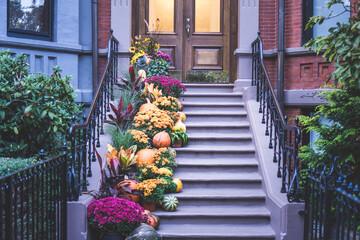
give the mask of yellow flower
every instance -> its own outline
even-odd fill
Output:
[[[129,52],[131,53],[135,53],[135,47],[130,47]]]

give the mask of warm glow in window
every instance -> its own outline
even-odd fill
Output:
[[[220,32],[220,0],[195,0],[195,32]]]
[[[174,0],[149,0],[149,27],[150,31],[165,32],[173,32],[174,30]]]

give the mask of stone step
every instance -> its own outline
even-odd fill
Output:
[[[232,113],[234,112],[222,112],[218,111],[220,112],[187,112],[185,113],[187,117],[186,119],[186,123],[205,123],[209,124],[224,123],[244,123],[246,120],[247,114],[245,111]]]
[[[208,84],[204,83],[196,84],[185,83],[186,91],[186,93],[220,93],[218,92],[225,93],[232,93],[233,91],[234,85],[232,84]]]
[[[215,146],[248,146],[252,145],[252,136],[249,134],[230,134],[208,133],[202,133],[192,134],[188,133],[189,141],[189,147],[203,146],[205,145],[210,147]]]
[[[180,164],[178,159],[178,168],[176,169],[176,173],[181,175],[181,173],[186,172],[193,173],[204,172],[213,173],[211,172],[220,173],[235,173],[239,174],[246,173],[253,173],[258,171],[258,164],[255,162],[251,164],[246,163],[244,164],[240,162],[240,163],[230,165],[228,164],[215,163],[213,164],[196,164],[197,160],[195,158],[193,162],[194,163],[186,164]]]
[[[243,102],[243,95],[240,93],[184,93],[180,98],[181,102],[186,103],[234,103],[238,103]]]
[[[160,226],[159,232],[163,237],[164,240],[168,239],[175,240],[185,240],[183,239],[192,240],[204,239],[209,240],[221,240],[225,239],[238,240],[264,240],[275,239],[275,234],[271,227],[267,225],[248,225],[226,224],[209,225],[203,224],[183,224],[180,226],[176,224],[168,224]]]
[[[255,154],[255,148],[252,146],[233,147],[223,146],[219,146],[215,148],[213,147],[202,146],[192,147],[187,146],[180,148],[175,148],[177,154],[177,158],[181,157],[182,158],[199,159],[228,158],[235,159],[233,158],[240,159],[249,159],[254,158]]]
[[[265,224],[269,222],[270,214],[268,210],[263,206],[252,206],[254,207],[244,206],[235,207],[233,206],[179,206],[177,210],[173,212],[159,210],[154,213],[162,219],[166,221],[166,224],[171,224],[175,222],[182,224],[216,224],[222,223],[223,224],[261,224]]]
[[[199,168],[206,167],[220,167],[218,168],[225,167],[254,167],[258,166],[258,162],[255,159],[251,158],[239,158],[235,157],[231,158],[225,158],[221,157],[217,158],[185,158],[182,156],[177,155],[176,159],[178,163],[179,167],[201,167]]]
[[[199,102],[193,102],[195,103],[189,102],[184,102],[183,104],[184,110],[185,112],[202,111],[207,111],[214,112],[219,110],[224,111],[233,111],[231,112],[238,111],[243,111],[244,109],[245,104],[243,102],[227,103],[213,103],[203,102],[205,103]]]
[[[249,133],[250,126],[249,123],[245,122],[235,123],[208,123],[204,122],[198,123],[191,123],[185,122],[188,134],[203,133],[219,133],[226,134],[231,133],[236,134]]]
[[[208,189],[211,188],[215,188],[225,191],[229,189],[233,190],[237,188],[261,188],[261,184],[262,180],[260,176],[257,172],[246,172],[241,173],[235,172],[223,172],[212,169],[212,171],[208,170],[209,171],[203,172],[199,171],[195,172],[175,171],[174,178],[179,178],[183,183],[184,188],[189,189],[199,189],[200,192],[202,188]]]

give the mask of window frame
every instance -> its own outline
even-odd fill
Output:
[[[49,27],[49,31],[47,32],[39,32],[27,30],[18,29],[10,27],[10,1],[12,0],[7,0],[7,36],[12,37],[22,38],[39,40],[52,41],[53,41],[53,37],[54,19],[54,0],[49,0],[49,12],[48,17]]]

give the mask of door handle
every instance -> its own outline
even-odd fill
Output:
[[[185,26],[187,33],[187,41],[189,41],[190,31],[191,26],[190,23],[190,18],[186,18],[186,26]]]

